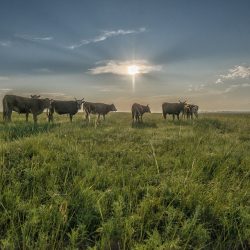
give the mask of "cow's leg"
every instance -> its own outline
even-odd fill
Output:
[[[166,121],[166,113],[163,112],[163,117]]]
[[[140,115],[136,114],[136,122],[139,122],[139,116]]]
[[[100,114],[98,114],[97,122],[98,121],[100,120]]]
[[[8,117],[7,116],[7,112],[5,111],[3,111],[3,121],[6,122]]]
[[[49,113],[49,122],[53,122],[54,120],[53,113]]]
[[[70,122],[72,122],[73,115],[72,114],[68,115],[70,116]]]
[[[179,121],[179,114],[177,114],[177,117]]]
[[[88,120],[89,118],[89,116],[87,112],[85,114],[85,119]]]
[[[176,115],[172,114],[173,120],[175,120],[175,116]]]
[[[10,111],[7,111],[7,121],[11,122],[12,118],[11,120],[12,112],[12,110],[8,110]]]
[[[132,112],[132,119],[133,123],[136,122],[136,113],[134,112]]]
[[[29,113],[26,113],[26,122],[28,122],[28,119]]]
[[[35,114],[33,114],[33,118],[34,124],[37,124],[37,115]]]
[[[103,118],[105,121],[105,114],[103,114]]]

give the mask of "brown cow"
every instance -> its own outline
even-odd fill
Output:
[[[132,118],[134,123],[134,121],[138,122],[143,121],[142,118],[143,114],[147,112],[150,113],[151,113],[149,106],[150,105],[146,105],[146,106],[136,103],[135,102],[132,106],[131,110],[132,112]]]
[[[186,104],[186,101],[183,102],[179,101],[179,103],[163,103],[162,106],[162,110],[164,119],[166,119],[166,115],[168,114],[172,114],[173,118],[174,121],[175,117],[176,114],[179,121],[179,114],[184,111],[184,108]]]
[[[98,120],[100,119],[100,115],[102,115],[104,120],[105,120],[105,115],[109,113],[111,111],[117,111],[117,110],[114,104],[95,103],[89,102],[85,102],[83,105],[83,109],[85,110],[86,114],[86,120],[87,118],[90,122],[90,114],[98,114]]]
[[[72,121],[73,115],[75,115],[81,107],[82,103],[84,103],[84,98],[80,100],[75,99],[75,101],[64,101],[54,100],[52,101],[50,110],[48,115],[49,119],[49,121],[53,121],[53,116],[54,112],[58,113],[60,115],[65,114],[69,114],[70,120],[71,123]]]
[[[11,121],[12,110],[13,111],[20,113],[25,113],[26,115],[26,121],[28,118],[29,113],[33,113],[33,117],[34,123],[37,123],[37,116],[41,114],[45,109],[49,109],[51,105],[51,103],[50,99],[46,98],[47,99],[28,98],[14,95],[5,95],[3,99],[3,120],[7,122],[7,121]]]

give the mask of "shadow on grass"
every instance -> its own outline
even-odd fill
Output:
[[[140,129],[149,128],[156,128],[158,127],[156,123],[154,122],[132,122],[132,123],[131,127],[134,128]]]
[[[29,123],[17,122],[18,123],[5,124],[3,128],[3,134],[2,136],[5,141],[11,141],[22,138],[27,137],[38,134],[42,133],[46,133],[50,131],[52,129],[58,126],[58,124],[54,124],[44,123],[34,125],[33,123]]]

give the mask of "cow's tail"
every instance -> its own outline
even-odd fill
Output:
[[[9,114],[8,109],[7,99],[5,96],[2,101],[3,109],[3,121],[7,121],[8,117],[8,112]]]

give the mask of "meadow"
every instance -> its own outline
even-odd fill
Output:
[[[139,250],[170,249],[250,249],[250,206],[249,201],[250,181],[250,114],[201,114],[198,120],[172,121],[171,117],[166,121],[162,119],[161,114],[145,114],[144,123],[132,126],[130,113],[112,113],[96,127],[93,120],[90,124],[83,120],[83,113],[74,117],[71,125],[67,116],[55,116],[55,124],[47,124],[45,115],[39,116],[37,127],[32,124],[32,116],[27,124],[23,115],[14,114],[12,123],[6,125],[0,122],[0,249],[135,249]]]

